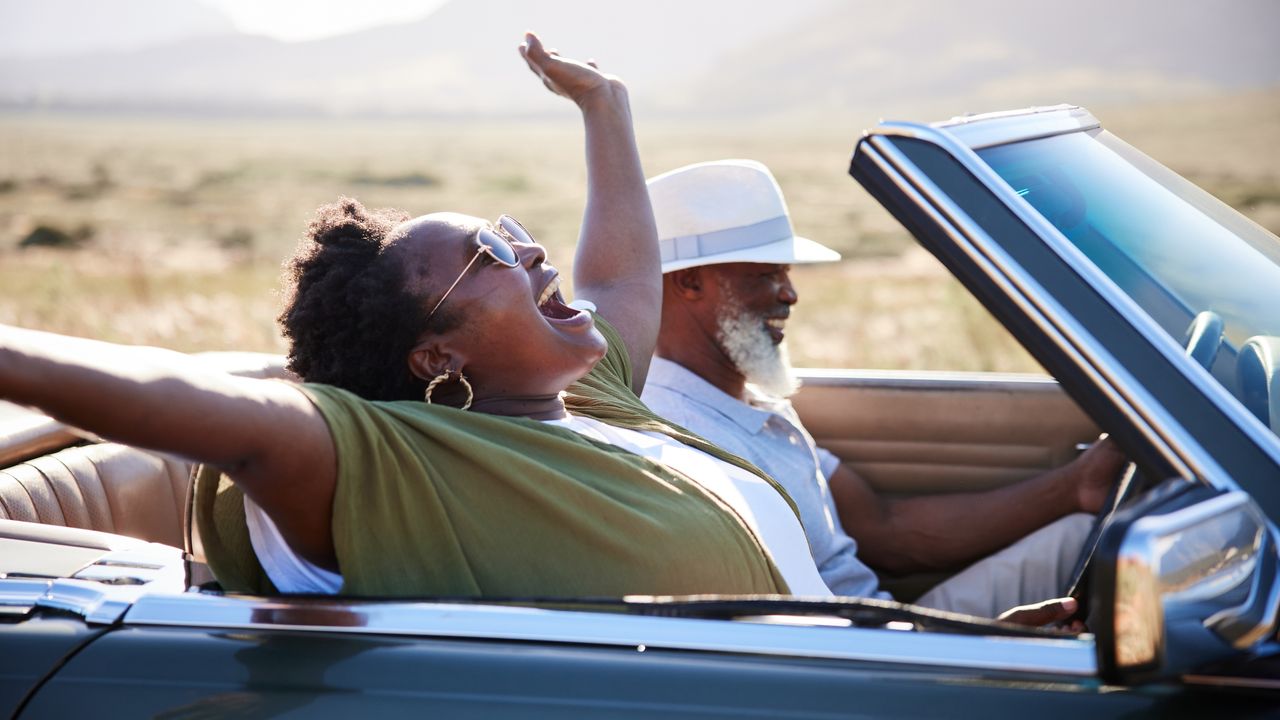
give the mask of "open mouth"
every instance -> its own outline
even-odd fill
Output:
[[[574,309],[565,304],[564,299],[560,292],[560,280],[558,276],[554,276],[538,297],[537,306],[540,313],[545,317],[555,320],[566,320],[577,316],[580,311]]]
[[[766,329],[773,340],[774,344],[780,343],[785,335],[784,331],[786,318],[774,318],[765,318],[764,324]]]

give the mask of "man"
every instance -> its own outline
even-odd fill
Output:
[[[791,264],[836,261],[841,256],[816,242],[794,236],[780,189],[766,167],[753,161],[733,160],[690,165],[648,180],[661,243],[664,276],[662,326],[643,399],[658,413],[749,460],[774,477],[795,500],[820,574],[835,594],[887,598],[869,565],[891,574],[969,568],[925,594],[918,604],[993,618],[1008,608],[1061,595],[1091,525],[1090,513],[1096,513],[1125,460],[1110,442],[1100,443],[1064,467],[998,490],[896,500],[880,497],[870,485],[832,454],[816,446],[786,399],[797,389],[783,342],[785,322],[798,297],[788,275]],[[1039,618],[1055,619],[1068,615],[1073,605],[1060,603]]]

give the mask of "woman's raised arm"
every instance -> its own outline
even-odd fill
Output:
[[[0,398],[37,408],[59,420],[114,441],[177,455],[221,468],[273,518],[291,548],[322,567],[336,568],[330,532],[331,507],[336,477],[334,442],[320,413],[296,386],[281,382],[241,378],[208,369],[192,357],[156,348],[123,346],[0,325]]]
[[[532,70],[540,76],[549,89],[574,101],[583,113],[586,136],[588,195],[574,266],[574,297],[590,300],[622,336],[632,360],[634,390],[641,392],[658,333],[661,303],[661,270],[656,227],[636,144],[626,88],[618,78],[600,72],[593,62],[582,63],[545,50],[537,37],[529,33],[521,51]]]

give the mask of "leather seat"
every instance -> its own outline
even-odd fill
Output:
[[[0,470],[0,518],[81,528],[119,534],[182,548],[184,544],[184,519],[190,466],[186,463],[116,443],[103,443],[69,448]]]
[[[1280,434],[1280,337],[1266,336],[1254,336],[1245,342],[1237,357],[1237,379],[1239,386],[1239,396],[1247,408],[1274,432]]]

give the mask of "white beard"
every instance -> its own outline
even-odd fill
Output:
[[[739,309],[735,303],[725,303],[717,317],[717,337],[727,355],[749,384],[764,394],[778,398],[789,398],[799,389],[800,384],[793,371],[785,343],[776,345],[759,317]]]

